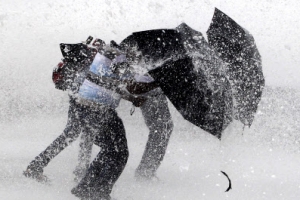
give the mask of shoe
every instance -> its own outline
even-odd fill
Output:
[[[145,171],[137,170],[136,169],[135,174],[134,176],[137,181],[151,181],[156,182],[160,181],[158,177],[157,177],[155,173],[148,173]]]
[[[82,188],[78,186],[75,186],[71,191],[71,193],[82,200],[111,200],[111,198],[109,194],[105,195],[101,193],[94,191],[90,188]]]
[[[81,198],[81,200],[114,200],[116,199],[111,199],[111,197],[89,197],[87,198]]]
[[[45,183],[50,181],[49,180],[48,177],[43,174],[43,169],[39,168],[33,168],[29,166],[28,166],[26,170],[22,172],[25,177],[33,179],[41,183]]]
[[[110,198],[104,197],[89,197],[87,198],[82,198],[79,200],[114,200],[116,199],[112,199],[109,197]]]
[[[78,183],[80,182],[80,181],[85,175],[87,171],[86,169],[81,169],[83,168],[79,169],[80,168],[76,169],[73,171],[73,173],[75,176],[74,181]]]

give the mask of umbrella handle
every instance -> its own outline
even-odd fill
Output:
[[[228,192],[231,188],[232,190],[232,186],[231,181],[229,177],[225,172],[221,171],[221,173],[223,173],[227,178],[229,182],[229,185],[226,191],[224,192]]]

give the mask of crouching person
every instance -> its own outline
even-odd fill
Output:
[[[79,90],[77,98],[79,103],[88,106],[88,109],[85,109],[86,120],[91,121],[88,132],[93,132],[93,143],[99,146],[100,150],[97,156],[91,163],[85,174],[76,187],[73,188],[71,192],[76,196],[82,199],[98,200],[99,199],[103,200],[110,199],[110,194],[113,186],[121,174],[127,162],[128,156],[128,149],[124,126],[122,121],[117,114],[116,109],[121,99],[121,95],[112,90],[100,86],[94,83],[90,78],[86,78]],[[101,54],[97,54],[90,69],[95,70],[94,74],[105,69],[107,70],[104,74],[107,76],[113,75],[109,68],[110,60]]]
[[[41,181],[47,181],[43,173],[43,168],[57,155],[79,136],[81,131],[93,143],[99,146],[100,150],[98,154],[88,167],[87,171],[76,187],[71,190],[73,194],[82,200],[86,199],[93,200],[109,200],[112,189],[122,172],[128,160],[128,149],[124,126],[115,109],[118,107],[122,95],[117,93],[114,87],[101,86],[101,84],[88,75],[92,73],[101,75],[101,78],[113,79],[116,75],[112,72],[111,67],[112,60],[101,54],[97,53],[93,61],[88,68],[87,72],[83,74],[84,79],[80,86],[78,91],[70,96],[70,103],[69,118],[67,126],[63,134],[56,139],[40,154],[31,162],[24,173],[25,176]]]

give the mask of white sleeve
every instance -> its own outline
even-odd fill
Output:
[[[148,83],[155,81],[154,80],[152,77],[138,74],[136,74],[135,73],[134,78],[137,82]]]

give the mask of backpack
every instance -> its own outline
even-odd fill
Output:
[[[56,67],[54,67],[52,74],[52,80],[54,84],[56,89],[62,90],[64,91],[68,89],[74,90],[74,83],[79,75],[79,73],[85,70],[89,67],[93,60],[97,52],[105,45],[104,41],[96,38],[91,47],[89,45],[93,39],[93,37],[89,36],[85,43],[71,44],[60,43],[60,49],[62,53],[63,57],[62,62],[58,63]]]

